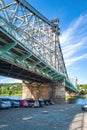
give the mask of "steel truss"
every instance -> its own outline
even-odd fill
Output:
[[[19,65],[26,68],[26,64],[29,70],[31,67],[32,71],[34,71],[40,73],[43,75],[45,75],[53,80],[63,80],[64,78],[68,79],[68,77],[64,61],[63,57],[59,40],[59,30],[58,19],[51,21],[50,21],[42,15],[27,2],[24,0],[0,0],[0,32],[5,34],[7,36],[12,40],[11,44],[5,40],[0,37],[0,42],[4,43],[4,46],[0,45],[1,47],[0,52],[2,55],[0,56],[3,60],[3,56],[4,58],[8,58],[10,62],[12,62],[13,65],[16,61],[18,65]],[[16,53],[13,52],[17,51],[16,52]],[[20,54],[17,53],[20,52]],[[22,47],[17,47],[20,46]],[[19,49],[22,48],[24,49]]]

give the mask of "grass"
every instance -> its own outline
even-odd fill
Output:
[[[69,95],[67,95],[66,98],[67,99],[71,98],[71,96]]]
[[[77,98],[86,98],[87,100],[87,95],[85,95],[73,96],[68,95],[67,94],[66,99],[72,98],[76,99]]]
[[[12,95],[6,94],[0,94],[0,96],[22,96],[22,94],[16,94]]]

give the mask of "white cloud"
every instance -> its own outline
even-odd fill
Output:
[[[67,29],[63,31],[61,36],[60,37],[60,42],[62,46],[63,53],[66,65],[67,66],[68,66],[74,63],[79,60],[84,59],[82,58],[87,58],[87,55],[85,50],[87,47],[87,27],[86,29],[87,25],[87,14],[83,15],[82,15],[71,23]]]
[[[65,31],[64,30],[60,38],[61,43],[65,43],[65,41],[67,45],[68,44],[70,40],[75,40],[74,37],[75,35],[75,38],[77,34],[75,33],[81,33],[82,36],[82,32],[85,31],[83,30],[87,28],[84,28],[84,24],[87,24],[87,15],[81,15],[80,17],[73,21]],[[85,25],[85,27],[86,27],[86,26]]]
[[[76,52],[78,51],[76,50],[80,50],[82,45],[83,45],[83,42],[78,42],[80,43],[73,44],[73,43],[65,46],[63,49],[64,56],[65,58],[69,58],[71,56]]]
[[[11,78],[0,76],[0,83],[21,83],[23,81],[20,80]]]
[[[87,54],[83,54],[83,55],[70,59],[65,60],[66,66],[68,66],[79,60],[83,59],[87,59]]]

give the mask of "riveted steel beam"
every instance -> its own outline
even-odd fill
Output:
[[[53,77],[56,75],[59,75],[53,71],[52,71],[50,75]]]
[[[30,53],[28,53],[18,58],[19,61],[23,61],[26,60],[26,59],[31,57],[33,55]]]
[[[37,65],[41,63],[41,61],[37,61],[32,63],[31,64],[32,67]]]
[[[7,44],[9,43],[0,37],[0,42]],[[1,34],[1,30],[0,32]]]
[[[59,77],[64,77],[61,75],[56,74],[56,75],[51,76],[55,79]]]
[[[39,67],[38,70],[41,71],[47,68],[47,66],[41,66],[43,67]]]
[[[55,80],[65,79],[64,78],[63,76],[58,76],[53,78]]]
[[[4,51],[8,51],[13,48],[17,45],[17,42],[14,42],[7,45],[4,45],[2,49]]]
[[[11,6],[17,3],[16,1],[15,1],[11,3],[6,5],[7,6],[2,7],[2,11],[3,10],[10,7]]]
[[[49,73],[53,70],[45,70],[46,73]]]
[[[48,24],[53,27],[54,25],[45,17],[33,7],[26,1],[24,0],[15,0],[18,2],[23,5],[24,5],[24,7],[28,9],[30,11],[35,15],[41,19]]]
[[[54,78],[55,81],[61,81],[65,78],[61,77],[57,77],[59,78]]]

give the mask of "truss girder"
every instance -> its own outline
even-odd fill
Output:
[[[0,59],[4,60],[10,63],[19,67],[20,66],[21,68],[25,68],[25,70],[28,70],[33,72],[38,73],[41,75],[45,76],[45,77],[50,79],[53,80],[53,78],[51,74],[50,76],[50,72],[55,73],[57,74],[55,75],[60,75],[60,78],[63,74],[62,75],[58,72],[56,72],[55,68],[52,67],[42,59],[41,58],[36,56],[35,54],[28,50],[26,50],[26,48],[13,38],[11,40],[11,36],[5,31],[1,28],[0,29],[0,34],[1,32],[4,36],[5,34],[5,39],[1,41],[4,41],[5,45],[3,47],[3,44],[0,48],[0,55],[1,53],[0,58]],[[12,43],[11,43],[7,44],[9,43],[5,41],[6,37],[12,41]],[[8,48],[4,50],[7,50],[3,52],[3,49],[1,49],[2,48]],[[17,46],[17,50],[16,48]],[[45,69],[47,70],[44,70]]]
[[[0,58],[8,62],[21,68],[24,68],[25,70],[34,72],[46,77],[54,81],[63,80],[64,78],[68,79],[68,76],[64,61],[60,44],[59,39],[59,31],[58,20],[56,20],[50,21],[46,18],[34,8],[27,2],[24,0],[0,0],[0,33],[3,33],[3,37],[1,34],[0,39]],[[7,39],[2,38],[4,37],[7,38]]]
[[[13,32],[11,33],[15,32],[14,33],[15,36],[16,32],[22,37],[17,39],[21,41],[24,41],[27,48],[34,52],[35,54],[39,55],[43,58],[53,66],[55,67],[55,63],[54,59],[56,58],[55,55],[55,35],[56,29],[54,24],[52,23],[46,18],[42,15],[28,3],[24,0],[10,0],[11,2],[9,3],[4,0],[1,0],[2,2],[0,9],[0,16],[8,23],[7,27],[10,24],[14,30]],[[4,26],[4,24],[1,25]],[[17,37],[19,37],[18,35]],[[57,64],[56,66],[58,66]],[[8,28],[9,30],[9,27]]]

